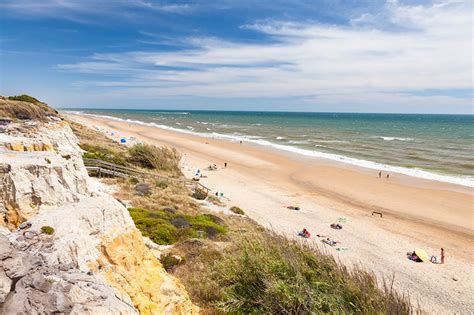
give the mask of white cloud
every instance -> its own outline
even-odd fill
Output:
[[[97,82],[90,82],[91,85],[120,88],[132,97],[150,97],[190,95],[208,97],[308,97],[316,102],[335,103],[352,102],[388,102],[405,106],[427,102],[458,106],[469,106],[469,100],[447,96],[418,96],[402,91],[472,89],[472,7],[469,2],[452,1],[422,6],[401,5],[391,0],[377,16],[365,14],[353,18],[349,26],[329,25],[314,23],[298,23],[282,21],[264,21],[242,26],[273,37],[274,42],[253,44],[232,42],[211,38],[192,38],[187,41],[195,48],[174,52],[131,52],[119,54],[97,54],[89,60],[75,64],[58,66],[63,70],[114,75],[120,77],[126,73],[129,79]]]

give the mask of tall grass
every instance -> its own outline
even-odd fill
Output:
[[[312,314],[319,313],[342,314],[408,314],[413,311],[407,298],[396,293],[386,286],[381,289],[377,286],[376,278],[371,274],[357,268],[349,270],[336,262],[332,256],[317,251],[304,244],[295,242],[270,232],[258,233],[254,232],[245,236],[237,236],[220,257],[204,263],[207,267],[200,271],[202,281],[193,281],[194,277],[189,278],[184,274],[192,274],[192,270],[179,273],[185,283],[190,280],[193,287],[192,291],[199,301],[215,312],[234,314]],[[188,269],[194,267],[188,263]]]
[[[129,148],[127,160],[131,163],[139,166],[144,168],[161,170],[162,171],[166,171],[175,175],[182,175],[179,167],[179,163],[181,156],[175,148],[163,147],[159,147],[151,145],[145,144],[136,144]]]

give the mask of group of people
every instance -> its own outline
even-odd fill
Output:
[[[438,257],[433,255],[429,257],[430,262],[436,264],[444,264],[445,260],[445,257],[444,248],[441,248],[440,256],[440,260],[438,260]],[[415,262],[423,262],[422,258],[421,258],[417,255],[416,251],[411,251],[413,252],[407,252],[407,258]]]
[[[380,179],[382,177],[382,173],[383,172],[379,171],[378,176]],[[387,180],[388,179],[390,178],[390,174],[388,172],[386,175]]]
[[[326,235],[322,235],[318,234],[316,236],[321,239],[322,242],[328,245],[333,247],[340,243],[341,242],[332,239]],[[298,236],[305,238],[309,238],[311,237],[311,233],[305,228],[303,228],[303,230],[299,232],[298,231]],[[340,227],[335,229],[342,229],[342,225],[338,224],[335,224],[336,225]],[[334,224],[331,224],[331,228],[334,225]]]

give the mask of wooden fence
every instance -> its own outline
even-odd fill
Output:
[[[141,180],[147,178],[154,178],[154,179],[166,182],[171,182],[181,184],[193,190],[199,190],[204,191],[207,195],[211,190],[198,182],[199,181],[190,180],[186,178],[174,178],[142,171],[136,169],[115,164],[98,159],[83,159],[85,167],[90,174],[93,174],[99,177],[106,176],[118,177],[127,178],[136,178],[137,180]]]

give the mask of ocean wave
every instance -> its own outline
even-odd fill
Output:
[[[216,138],[225,139],[233,141],[243,141],[252,143],[263,146],[269,147],[306,156],[327,159],[379,171],[392,172],[425,179],[450,183],[470,187],[474,187],[474,177],[466,176],[453,176],[430,172],[416,168],[409,168],[398,166],[394,166],[335,154],[299,148],[288,145],[278,144],[259,138],[248,136],[239,136],[217,133],[200,133],[184,129],[176,128],[154,123],[148,123],[138,120],[126,119],[110,116],[84,113],[83,115],[87,115],[119,121],[155,127],[167,130],[212,138]]]
[[[187,112],[162,112],[158,111],[160,112],[152,112],[155,113],[162,114],[177,115],[188,115],[191,113]]]
[[[279,140],[285,139],[285,137],[277,136],[276,139]]]
[[[381,136],[377,136],[375,137],[383,140],[386,141],[395,141],[393,140],[402,141],[413,141],[413,138],[394,137]]]
[[[290,144],[310,144],[310,142],[306,140],[291,140],[287,142]]]

